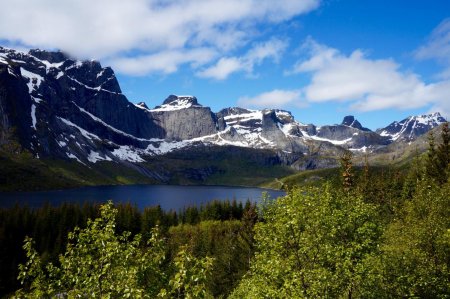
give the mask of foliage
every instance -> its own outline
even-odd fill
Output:
[[[449,123],[447,122],[443,124],[441,131],[441,143],[436,147],[434,134],[431,130],[428,138],[429,142],[429,146],[427,154],[426,165],[426,173],[428,177],[432,179],[439,184],[443,184],[448,181],[450,170],[450,134]]]
[[[373,298],[389,297],[440,298],[448,298],[450,294],[450,183],[443,186],[431,185],[424,179],[419,184],[411,200],[407,201],[400,217],[392,222],[387,228],[384,235],[384,241],[381,245],[381,254],[373,260],[372,268],[374,281],[369,284],[367,294],[371,294]]]
[[[380,226],[376,223],[376,210],[374,205],[364,203],[361,197],[331,190],[329,186],[323,189],[316,188],[294,189],[285,197],[266,205],[263,215],[263,222],[257,223],[255,227],[256,253],[251,269],[234,292],[231,298],[277,298],[336,297],[358,293],[367,273],[364,265],[366,259],[377,252],[377,241],[381,232]]]
[[[249,212],[243,221],[234,220],[224,221],[203,221],[196,225],[184,224],[169,228],[168,239],[170,252],[177,253],[186,243],[196,258],[203,258],[209,256],[214,257],[214,262],[212,266],[210,279],[206,283],[206,287],[215,298],[227,295],[234,289],[239,281],[248,269],[250,260],[253,254],[253,238],[252,240],[254,222],[247,217]]]
[[[33,240],[27,237],[24,248],[27,255],[27,263],[20,265],[19,279],[25,287],[16,293],[17,298],[67,297],[96,298],[154,298],[158,295],[162,297],[174,293],[196,296],[205,293],[203,283],[206,280],[211,263],[211,259],[199,260],[195,259],[185,250],[181,250],[174,262],[176,274],[169,280],[171,272],[165,265],[166,252],[164,240],[160,238],[158,228],[153,229],[151,238],[144,245],[140,234],[135,235],[131,240],[129,231],[119,235],[115,232],[117,210],[110,202],[100,207],[100,217],[94,220],[89,220],[85,229],[76,228],[69,236],[69,241],[65,253],[60,255],[58,266],[51,263],[44,264],[34,247]],[[185,273],[188,267],[190,272]]]
[[[213,259],[209,257],[202,259],[197,259],[191,254],[186,246],[182,246],[174,260],[174,264],[176,271],[169,283],[167,289],[162,289],[158,296],[161,298],[184,298],[188,299],[195,298],[212,298],[206,288],[206,282],[213,264]]]

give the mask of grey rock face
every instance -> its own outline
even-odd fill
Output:
[[[200,105],[195,97],[189,96],[182,96],[170,95],[163,103],[161,106],[156,106],[154,109],[146,111],[149,115],[160,127],[164,129],[164,134],[162,138],[171,141],[180,141],[204,136],[214,134],[218,131],[218,125],[216,115],[212,113],[209,107],[204,107]]]
[[[170,141],[176,140],[177,141],[190,139],[213,134],[217,132],[217,128],[215,115],[211,112],[210,108],[204,107],[193,107],[185,109],[170,111],[150,111],[151,118],[164,130],[163,138]]]

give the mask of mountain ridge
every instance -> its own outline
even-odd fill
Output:
[[[394,142],[411,142],[446,120],[438,113],[407,118],[375,131],[368,130],[353,116],[345,116],[341,124],[318,126],[298,122],[289,111],[278,109],[253,110],[237,107],[226,108],[214,113],[210,107],[202,106],[195,96],[170,95],[161,104],[151,109],[143,102],[132,104],[123,94],[113,70],[95,61],[76,61],[62,53],[33,50],[26,53],[0,47],[0,144],[5,143],[10,130],[16,128],[15,136],[23,147],[39,159],[57,159],[79,163],[91,168],[98,162],[108,162],[135,169],[149,177],[156,178],[167,177],[156,170],[148,171],[148,162],[151,157],[177,154],[189,160],[183,152],[193,153],[201,148],[216,147],[225,151],[228,147],[265,151],[279,163],[297,170],[338,166],[338,158],[347,149],[358,155],[369,152],[376,154]]]

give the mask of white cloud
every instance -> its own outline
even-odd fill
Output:
[[[226,57],[222,58],[215,64],[197,72],[197,76],[205,78],[212,78],[218,80],[223,80],[233,73],[241,71],[244,71],[249,74],[253,73],[254,66],[261,64],[264,60],[269,59],[278,62],[281,55],[288,45],[286,41],[276,39],[272,39],[264,43],[257,44],[252,48],[242,57]]]
[[[158,73],[169,74],[176,72],[181,64],[189,63],[195,67],[198,67],[210,61],[216,57],[218,53],[214,50],[209,48],[198,48],[190,50],[172,50],[155,53],[155,54],[132,57],[117,58],[109,62],[114,66],[114,69],[122,73],[132,75],[141,75],[158,72]]]
[[[168,51],[181,52],[202,48],[212,48],[227,55],[228,51],[238,48],[252,41],[259,25],[286,21],[298,15],[304,14],[318,7],[320,0],[181,0],[135,0],[131,1],[115,0],[13,0],[0,0],[0,38],[12,44],[51,49],[58,48],[80,58],[110,59],[115,58],[121,59],[132,53],[139,53],[144,57],[155,55]],[[150,72],[153,67],[146,67]],[[155,69],[166,69],[164,66]],[[175,68],[170,65],[169,70]]]
[[[446,69],[440,74],[440,78],[449,79],[450,77],[450,19],[446,19],[434,29],[429,38],[426,44],[419,48],[415,53],[416,58],[422,60],[429,59],[433,59],[438,61],[443,64]]]
[[[209,78],[213,78],[217,80],[223,80],[227,78],[231,74],[238,71],[245,69],[245,63],[239,59],[235,57],[229,58],[221,58],[215,65],[208,68],[197,73],[197,77]]]
[[[276,89],[271,91],[262,93],[253,97],[241,97],[238,101],[238,105],[246,107],[267,108],[271,108],[275,107],[280,108],[292,104],[299,105],[301,102],[301,90],[284,90]]]
[[[450,115],[450,81],[444,81],[428,84],[424,83],[417,74],[402,71],[397,63],[391,59],[370,59],[360,50],[355,50],[348,56],[341,53],[336,49],[327,47],[309,39],[304,45],[310,54],[307,60],[298,62],[289,73],[311,73],[311,83],[304,88],[304,97],[310,102],[323,102],[330,101],[349,102],[351,108],[362,111],[368,111],[392,108],[403,109],[409,109],[423,107],[431,105],[446,115]]]

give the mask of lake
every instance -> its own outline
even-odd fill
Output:
[[[116,203],[124,203],[129,202],[135,204],[141,210],[146,207],[160,205],[163,210],[173,210],[177,211],[185,207],[203,204],[213,200],[231,200],[235,199],[239,202],[244,202],[248,200],[253,202],[257,202],[261,200],[263,192],[267,192],[271,199],[286,195],[284,191],[271,190],[267,189],[248,187],[208,186],[185,186],[163,185],[120,185],[118,186],[103,186],[87,187],[64,190],[29,192],[0,192],[0,207],[12,207],[15,203],[26,204],[31,208],[41,207],[44,203],[48,202],[52,205],[56,206],[64,202],[79,203],[81,204],[87,201],[98,203],[103,203],[111,199]]]

